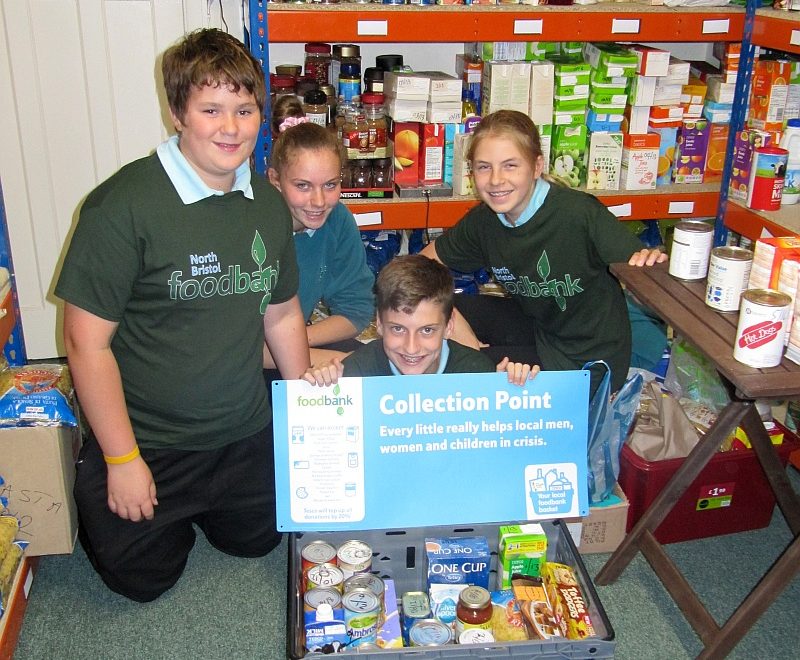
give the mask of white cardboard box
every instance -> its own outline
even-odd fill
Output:
[[[20,519],[20,528],[17,538],[31,542],[25,552],[29,556],[56,554],[68,554],[72,552],[77,533],[77,511],[72,492],[75,479],[75,463],[80,446],[80,430],[76,427],[60,426],[18,427],[0,429],[0,472],[5,482],[0,488],[0,494],[7,496],[9,512]]]

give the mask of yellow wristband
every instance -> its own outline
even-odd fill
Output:
[[[140,451],[138,445],[136,445],[133,450],[128,453],[124,455],[118,456],[111,456],[103,455],[104,459],[107,464],[112,464],[116,465],[128,463],[129,462],[140,456]]]

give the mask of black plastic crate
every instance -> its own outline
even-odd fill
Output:
[[[325,540],[335,547],[350,539],[359,539],[369,544],[373,551],[372,572],[382,577],[394,579],[398,599],[405,591],[426,590],[424,538],[443,536],[486,536],[492,553],[490,583],[495,585],[496,575],[498,526],[502,523],[388,530],[292,533],[289,537],[288,654],[293,659],[317,657],[317,654],[304,654],[303,608],[300,585],[301,558],[300,551],[308,543],[317,539]],[[584,640],[534,640],[515,642],[497,642],[489,645],[461,646],[455,644],[428,648],[418,647],[357,651],[358,647],[340,656],[355,655],[383,660],[418,658],[445,658],[449,660],[460,658],[507,658],[566,659],[613,658],[615,645],[613,629],[603,608],[590,577],[564,523],[558,520],[541,522],[548,539],[547,560],[567,564],[576,571],[597,637]]]

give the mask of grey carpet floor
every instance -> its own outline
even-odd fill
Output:
[[[182,580],[156,603],[136,604],[108,591],[93,571],[79,546],[72,555],[44,557],[33,582],[28,608],[15,656],[16,660],[91,659],[166,659],[183,660],[271,658],[286,658],[286,541],[267,558],[257,560],[232,558],[214,550],[200,534]],[[598,588],[600,599],[616,632],[616,657],[623,660],[692,658],[702,649],[699,641],[641,555],[637,557],[615,584]],[[722,623],[788,543],[792,535],[777,509],[769,528],[665,546],[716,619]],[[793,580],[732,653],[730,658],[765,659],[800,658],[800,579]],[[609,555],[588,555],[583,558],[591,576],[595,576]],[[800,491],[800,477],[794,469],[788,469],[795,489]]]

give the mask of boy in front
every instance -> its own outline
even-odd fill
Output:
[[[284,378],[297,378],[310,365],[305,326],[296,295],[298,281],[289,214],[281,196],[265,179],[251,176],[248,161],[261,125],[266,93],[261,66],[240,42],[222,31],[210,29],[193,32],[165,52],[162,69],[171,118],[179,135],[159,145],[156,153],[129,164],[88,194],[55,291],[65,301],[64,336],[76,390],[92,432],[78,460],[75,494],[81,520],[80,537],[91,563],[110,589],[139,602],[154,600],[178,581],[195,540],[196,523],[212,545],[229,554],[248,557],[264,556],[281,542],[276,528],[271,415],[262,375],[264,335]]]
[[[309,368],[302,377],[311,384],[328,385],[337,382],[339,377],[434,374],[441,373],[482,373],[506,370],[510,382],[522,385],[539,371],[539,367],[520,363],[511,363],[506,357],[496,366],[485,354],[448,339],[453,331],[453,279],[447,267],[422,255],[407,255],[394,258],[379,273],[374,289],[376,295],[377,327],[380,338],[361,347],[342,360],[337,359]]]

